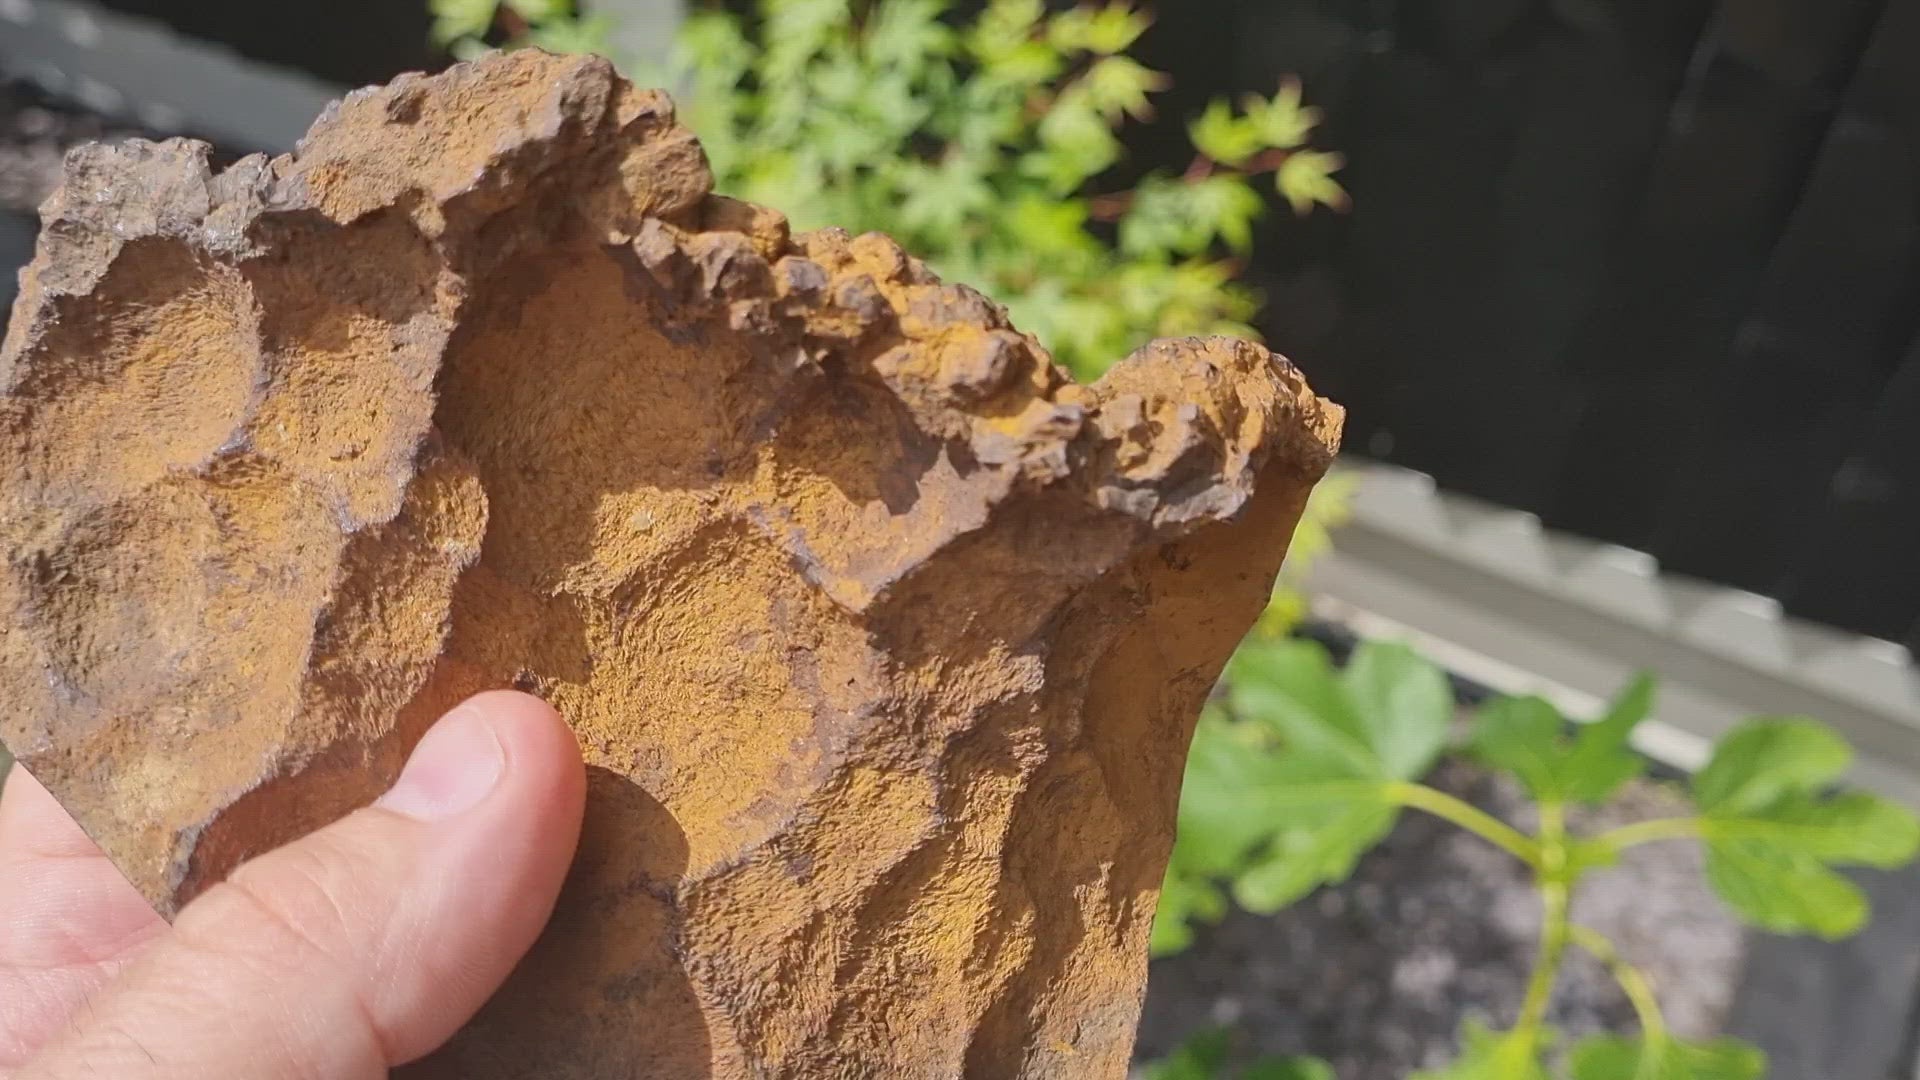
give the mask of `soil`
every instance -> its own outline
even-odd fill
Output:
[[[1331,1060],[1341,1080],[1402,1080],[1412,1070],[1437,1066],[1452,1058],[1461,1021],[1476,1016],[1500,1026],[1513,1021],[1533,962],[1540,919],[1538,903],[1521,866],[1502,852],[1446,823],[1410,811],[1346,884],[1324,889],[1274,918],[1235,912],[1183,954],[1153,963],[1138,1050],[1141,1060],[1162,1056],[1196,1031],[1217,1026],[1231,1028],[1239,1055],[1311,1053]],[[1574,918],[1609,935],[1628,958],[1649,973],[1672,1027],[1691,1038],[1718,1034],[1728,1014],[1743,961],[1743,934],[1705,886],[1698,849],[1682,842],[1635,848],[1617,868],[1594,873],[1575,896]],[[1549,1022],[1568,1035],[1634,1030],[1633,1012],[1603,967],[1571,954],[1553,999]],[[1449,763],[1429,781],[1511,822],[1526,824],[1531,810],[1516,785],[1464,763]],[[1685,812],[1685,800],[1670,784],[1636,781],[1613,806],[1572,817],[1573,828],[1593,829]]]

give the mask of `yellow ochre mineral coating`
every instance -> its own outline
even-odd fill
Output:
[[[1155,342],[1083,388],[975,291],[942,283],[883,235],[790,234],[780,214],[712,194],[704,157],[660,93],[632,89],[601,61],[523,51],[356,93],[328,112],[294,155],[211,171],[194,142],[90,147],[71,157],[0,357],[0,735],[166,913],[252,855],[329,821],[382,791],[427,723],[468,692],[509,684],[543,694],[574,724],[590,765],[590,811],[579,857],[550,929],[501,996],[414,1075],[439,1078],[1123,1077],[1146,973],[1145,949],[1194,715],[1232,647],[1260,609],[1306,495],[1333,455],[1341,414],[1261,347],[1222,339]]]

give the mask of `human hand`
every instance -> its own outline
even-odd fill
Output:
[[[422,739],[394,788],[372,806],[247,864],[184,908],[168,928],[40,785],[16,766],[0,799],[0,1079],[115,1078],[119,1080],[374,1078],[441,1045],[498,987],[546,923],[574,850],[583,813],[585,779],[578,744],[554,710],[530,696],[505,691],[480,694],[451,711]]]

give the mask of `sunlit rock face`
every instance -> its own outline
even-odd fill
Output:
[[[577,730],[592,776],[585,839],[551,927],[504,992],[417,1075],[448,1078],[1122,1077],[1128,1059],[1187,742],[1199,704],[1263,602],[1306,494],[1332,458],[1340,419],[1281,358],[1237,340],[1160,341],[1081,387],[981,294],[940,280],[882,235],[790,234],[780,214],[712,194],[703,154],[662,93],[633,89],[600,61],[518,52],[356,93],[323,116],[295,154],[209,173],[204,145],[177,141],[82,149],[70,161],[0,356],[0,733],[161,911],[170,913],[245,859],[329,822],[384,790],[425,725],[470,692],[514,685],[550,700]]]

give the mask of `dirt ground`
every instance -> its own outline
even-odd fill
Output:
[[[1518,1007],[1533,959],[1541,915],[1522,867],[1507,855],[1448,824],[1409,811],[1382,847],[1365,858],[1350,882],[1322,890],[1274,918],[1235,912],[1220,925],[1202,932],[1192,950],[1153,964],[1138,1052],[1142,1060],[1165,1054],[1188,1034],[1213,1025],[1232,1028],[1239,1053],[1313,1053],[1333,1062],[1341,1080],[1402,1080],[1409,1071],[1449,1061],[1461,1021],[1473,1015],[1509,1024]],[[1673,1027],[1688,1036],[1716,1035],[1727,1016],[1742,965],[1743,934],[1706,888],[1698,849],[1683,842],[1635,848],[1618,868],[1598,872],[1584,883],[1574,901],[1575,920],[1609,934],[1629,958],[1649,973]],[[1549,1021],[1567,1035],[1634,1028],[1632,1011],[1604,968],[1573,955],[1557,987]],[[1524,821],[1529,807],[1515,785],[1468,765],[1452,762],[1431,781],[1510,821]],[[1660,782],[1642,781],[1601,813],[1573,817],[1574,828],[1594,828],[1685,812],[1681,794]]]

